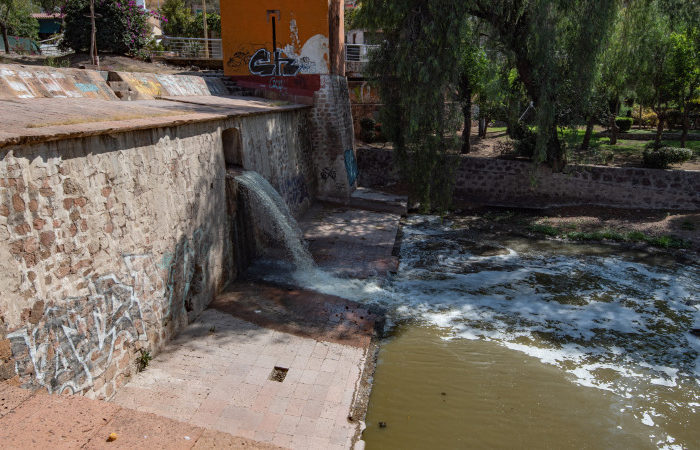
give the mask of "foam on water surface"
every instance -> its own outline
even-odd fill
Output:
[[[611,248],[589,252],[586,246],[546,247],[522,241],[511,245],[486,241],[481,237],[456,229],[434,217],[413,216],[404,227],[399,272],[389,282],[365,281],[338,278],[304,261],[291,275],[282,271],[270,271],[265,275],[268,280],[291,282],[310,289],[384,307],[389,313],[388,323],[416,320],[448,329],[450,338],[489,341],[536,358],[568,373],[573,383],[610,392],[631,403],[628,412],[653,430],[652,440],[659,447],[672,447],[675,438],[663,430],[676,417],[695,417],[696,406],[700,401],[700,341],[689,332],[700,323],[700,269],[695,265],[667,264],[648,264],[644,258],[619,255]],[[294,230],[283,233],[294,240],[301,234]],[[292,253],[303,244],[290,243]],[[267,209],[284,209],[272,204]]]

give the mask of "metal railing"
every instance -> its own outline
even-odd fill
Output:
[[[223,59],[222,44],[221,39],[189,38],[162,36],[156,40],[160,45],[160,49],[151,51],[151,56],[172,59]]]
[[[369,54],[371,51],[380,47],[379,45],[353,44],[346,44],[346,61],[351,62],[369,62]]]
[[[59,49],[59,45],[63,37],[62,35],[58,35],[48,39],[38,42],[40,51],[42,55],[51,56],[62,56],[70,52],[63,51]]]

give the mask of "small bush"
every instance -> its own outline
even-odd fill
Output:
[[[692,150],[683,148],[665,147],[654,149],[652,148],[645,149],[643,156],[643,162],[644,166],[650,168],[663,169],[667,168],[672,164],[682,163],[690,160],[693,156]]]
[[[637,115],[633,115],[634,124],[636,124],[645,127],[656,127],[658,120],[656,113],[649,109],[644,109],[641,118]]]
[[[370,143],[374,142],[376,135],[375,129],[376,127],[376,122],[373,118],[366,117],[360,120],[361,131],[360,132],[360,138],[365,142]]]
[[[618,127],[619,131],[624,133],[625,132],[629,131],[631,128],[633,123],[633,119],[630,117],[616,117],[615,122],[616,126]]]
[[[534,157],[536,146],[537,137],[534,132],[527,128],[521,126],[517,127],[514,127],[512,135],[514,142],[515,153],[519,156],[530,158]]]
[[[139,372],[144,371],[148,366],[153,358],[148,350],[141,349],[139,350],[140,354],[136,359],[137,367]]]
[[[554,237],[559,235],[561,233],[561,229],[547,224],[534,224],[529,227],[530,231],[543,234]]]
[[[385,136],[383,132],[382,125],[378,122],[375,127],[375,136],[374,138],[376,142],[387,142],[388,140],[386,136]]]

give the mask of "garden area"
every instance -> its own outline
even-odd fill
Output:
[[[375,86],[383,106],[374,118],[374,129],[367,120],[359,138],[363,141],[394,148],[408,185],[422,204],[438,210],[449,208],[453,161],[456,154],[527,159],[561,173],[567,165],[578,164],[692,170],[700,170],[700,3],[666,0],[581,2],[574,5],[569,2],[490,2],[475,0],[463,2],[413,0],[400,11],[381,2],[366,1],[353,19],[352,27],[383,31],[384,42],[371,56],[366,75]],[[444,16],[457,18],[445,24]]]
[[[644,160],[644,152],[652,146],[654,141],[654,135],[651,130],[637,129],[630,130],[626,133],[634,136],[633,140],[620,137],[615,145],[611,145],[605,128],[598,126],[594,130],[588,149],[580,149],[585,133],[585,129],[561,130],[562,139],[570,149],[569,160],[571,164],[580,164],[601,165],[615,167],[646,167]],[[471,140],[472,150],[469,155],[483,157],[518,158],[513,141],[507,134],[507,127],[489,127],[484,138],[480,138],[477,134],[477,127],[473,127]],[[669,164],[668,168],[679,170],[700,170],[700,135],[694,140],[688,140],[686,145],[690,159]],[[667,133],[677,139],[665,139],[661,141],[662,147],[680,148],[680,136],[673,133]]]

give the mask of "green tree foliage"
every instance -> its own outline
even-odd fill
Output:
[[[408,0],[403,2],[383,1],[363,1],[357,23],[364,28],[384,30],[384,40],[380,49],[373,54],[369,70],[378,83],[385,106],[379,114],[385,136],[393,142],[400,166],[423,210],[447,210],[450,202],[457,156],[449,152],[458,147],[457,130],[461,127],[460,106],[456,99],[454,85],[460,74],[458,61],[462,58],[462,34],[466,25],[466,16],[458,13],[463,9],[461,0]]]
[[[165,0],[160,10],[161,15],[167,20],[163,22],[162,30],[164,34],[168,36],[179,37],[185,37],[191,28],[194,20],[194,16],[190,8],[186,6],[184,0]]]
[[[383,31],[384,43],[372,59],[369,72],[377,80],[384,105],[382,123],[390,140],[394,142],[402,166],[424,207],[443,208],[447,203],[439,197],[451,193],[453,167],[450,156],[454,154],[457,106],[466,106],[469,90],[476,91],[468,65],[475,63],[482,74],[484,69],[477,60],[480,42],[470,37],[470,24],[475,21],[492,45],[517,71],[518,77],[510,84],[514,93],[520,85],[535,105],[536,135],[533,142],[536,149],[536,162],[547,161],[554,170],[561,170],[566,163],[565,152],[557,134],[558,126],[580,123],[584,115],[581,105],[586,104],[594,77],[593,66],[604,43],[617,9],[617,0],[408,0],[401,2],[385,0],[363,0],[356,20],[364,28]],[[484,97],[503,102],[491,89],[484,89]],[[513,130],[516,137],[531,139],[529,130]]]
[[[529,97],[535,103],[537,132],[536,141],[536,160],[547,162],[555,170],[561,170],[566,163],[565,150],[558,139],[557,126],[577,124],[584,115],[581,106],[587,104],[594,73],[591,69],[606,39],[617,8],[617,0],[518,0],[473,0],[468,3],[467,12],[481,19],[493,27],[494,36],[511,56],[519,73],[519,77]]]
[[[698,17],[687,13],[687,9],[668,0],[639,0],[628,7],[628,25],[637,38],[637,44],[632,50],[632,65],[635,69],[629,72],[635,91],[642,104],[652,108],[658,117],[657,131],[655,141],[658,147],[661,141],[664,123],[668,118],[669,110],[675,106],[684,111],[684,136],[687,136],[687,112],[689,103],[697,93],[700,83],[700,31],[698,31]]]
[[[194,16],[194,20],[185,37],[192,37],[197,38],[204,37],[203,20],[203,12],[199,12]],[[214,33],[221,33],[221,20],[220,15],[213,13],[207,13],[207,30],[209,34]]]
[[[185,4],[184,0],[166,0],[163,4],[160,12],[166,20],[163,23],[163,33],[168,36],[175,37],[183,37],[200,38],[204,37],[204,26],[203,13],[201,12],[194,14],[190,8]],[[221,19],[219,14],[213,13],[207,13],[207,28],[209,33],[221,33]]]
[[[147,21],[151,13],[140,7],[132,0],[95,0],[96,27],[97,33],[97,47],[99,51],[105,51],[120,54],[135,54],[147,44],[149,37],[150,29]],[[62,46],[77,51],[85,51],[90,48],[91,40],[91,33],[90,4],[89,0],[68,0],[65,10],[65,28]]]
[[[8,54],[10,50],[9,40],[8,36],[12,36],[27,37],[36,39],[39,27],[37,20],[31,17],[31,13],[35,12],[36,6],[31,2],[27,0],[0,0],[0,31],[2,35],[5,50]]]
[[[682,119],[683,131],[681,138],[681,147],[685,147],[689,128],[689,111],[692,106],[693,99],[700,95],[700,28],[694,27],[686,27],[683,32],[671,34],[671,48],[669,62],[672,79],[670,88],[683,115]]]
[[[487,60],[485,53],[478,43],[479,38],[478,33],[478,29],[473,22],[467,21],[463,35],[463,39],[459,61],[459,71],[456,85],[457,89],[457,98],[462,107],[462,113],[464,122],[461,153],[465,154],[470,152],[470,136],[472,117],[472,99],[481,89],[484,83],[483,79],[486,72]]]

